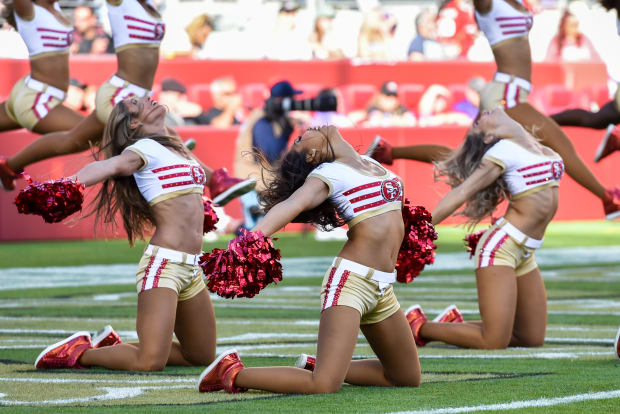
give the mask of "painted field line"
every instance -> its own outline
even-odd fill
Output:
[[[579,394],[562,397],[552,398],[542,398],[534,400],[529,400],[515,401],[507,403],[473,406],[445,408],[416,411],[402,411],[390,413],[391,414],[448,414],[481,411],[514,410],[535,407],[547,407],[586,401],[620,398],[620,390],[607,391],[592,393]]]
[[[116,384],[120,383],[143,384],[194,384],[197,379],[181,378],[167,378],[149,379],[129,378],[116,380],[100,379],[68,379],[45,377],[38,378],[28,377],[6,377],[4,378],[0,378],[0,382],[19,382],[30,383],[53,384],[87,383],[90,384]]]

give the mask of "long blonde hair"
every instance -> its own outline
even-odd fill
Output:
[[[443,181],[453,188],[464,182],[479,166],[486,151],[501,139],[496,137],[488,143],[484,143],[485,133],[469,131],[460,147],[453,151],[448,158],[436,164],[435,169],[435,179]],[[463,209],[457,213],[467,217],[469,225],[473,226],[487,216],[491,215],[497,206],[508,197],[507,187],[504,178],[500,177],[484,189],[479,191],[470,199],[466,203]]]
[[[110,178],[103,182],[101,189],[93,203],[94,207],[90,214],[96,214],[95,227],[101,222],[112,227],[116,225],[115,219],[118,212],[121,214],[130,245],[133,245],[136,238],[144,239],[144,232],[153,227],[155,223],[151,208],[140,192],[133,176],[120,176]],[[99,150],[93,154],[96,160],[102,157],[107,159],[121,154],[124,149],[141,139],[148,138],[176,151],[188,159],[192,157],[181,141],[169,136],[141,134],[140,127],[131,129],[131,121],[136,114],[130,112],[126,105],[121,101],[113,108],[105,127]]]

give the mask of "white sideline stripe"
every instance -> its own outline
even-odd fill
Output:
[[[534,407],[547,407],[578,402],[594,400],[611,399],[620,398],[620,390],[614,390],[601,392],[571,395],[563,397],[551,398],[542,398],[534,400],[529,400],[515,401],[507,403],[473,406],[434,409],[415,411],[403,411],[388,413],[391,414],[445,414],[462,413],[480,411],[513,410]]]
[[[94,265],[81,266],[26,268],[12,268],[0,270],[0,290],[30,288],[101,285],[118,284],[134,284],[137,265],[133,264]],[[542,266],[573,265],[585,265],[590,266],[598,264],[617,263],[620,256],[620,246],[596,246],[579,248],[558,248],[542,249],[536,252],[537,262]],[[316,276],[324,274],[333,261],[333,257],[307,257],[305,258],[288,258],[282,259],[284,276],[288,278]],[[468,254],[464,251],[449,253],[437,253],[435,264],[426,268],[431,271],[473,269],[473,262],[468,259]],[[593,282],[599,278],[586,279]],[[616,271],[616,279],[620,278]]]
[[[174,383],[183,384],[194,384],[196,379],[172,378],[148,379],[137,379],[131,378],[115,380],[99,379],[71,379],[51,378],[45,377],[39,378],[25,377],[21,378],[17,377],[7,377],[3,378],[0,378],[0,382],[15,382],[60,384],[77,383],[108,384],[128,383],[137,384],[170,384]]]

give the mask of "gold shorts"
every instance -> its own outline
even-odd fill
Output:
[[[192,298],[202,291],[205,287],[203,280],[203,272],[199,266],[178,262],[162,257],[165,254],[158,254],[156,250],[154,255],[144,253],[139,263],[136,278],[136,285],[138,294],[147,290],[164,287],[174,290],[177,293],[179,301],[184,301]],[[181,251],[176,253],[184,254]]]
[[[346,306],[356,309],[361,315],[361,325],[378,323],[388,318],[400,309],[400,305],[393,291],[392,283],[379,282],[370,278],[375,270],[341,258],[336,258],[333,265],[326,273],[323,280],[321,297],[322,311],[333,306]],[[363,274],[355,273],[348,269],[347,263],[353,263],[356,269],[363,268],[369,270]]]
[[[485,85],[480,94],[480,110],[488,110],[500,107],[504,109],[511,108],[521,103],[527,103],[530,92],[512,82],[510,83],[504,83],[494,80]]]
[[[122,79],[115,75],[107,81],[101,85],[97,92],[95,100],[96,106],[96,110],[95,111],[98,119],[105,125],[114,106],[119,102],[128,97],[133,96],[140,98],[150,94],[150,91]]]
[[[32,131],[37,123],[48,115],[52,109],[63,102],[66,96],[66,92],[31,78],[27,75],[18,81],[12,89],[9,97],[5,106],[7,114],[11,119],[23,127]]]
[[[515,271],[516,276],[520,276],[530,272],[538,267],[535,258],[535,249],[526,247],[511,236],[500,225],[496,223],[485,232],[480,239],[477,245],[474,258],[477,269],[492,266],[507,266],[512,267]]]
[[[620,83],[618,83],[614,99],[616,107],[616,108],[620,113]]]

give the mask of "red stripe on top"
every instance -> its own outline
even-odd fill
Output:
[[[517,172],[520,172],[535,168],[551,164],[551,161],[547,161],[547,162],[540,163],[517,169]]]
[[[66,34],[65,35],[72,32],[73,30],[64,31],[60,30],[51,29],[47,28],[37,28],[37,31],[44,32],[50,32],[62,34]]]
[[[162,189],[164,189],[178,186],[191,185],[195,183],[192,181],[182,181],[178,182],[172,183],[162,185]]]
[[[516,16],[512,17],[498,17],[494,19],[497,21],[516,20],[524,19],[522,20],[528,19],[528,16]]]
[[[155,259],[155,256],[151,256],[151,257],[148,264],[147,265],[144,272],[143,281],[141,289],[141,293],[142,292],[145,290],[147,278],[150,271],[152,265]]]
[[[130,29],[138,30],[147,32],[152,33],[154,33],[154,30],[149,28],[139,27],[141,26],[128,25],[127,28]]]
[[[41,39],[54,40],[64,40],[66,39],[62,39],[57,36],[43,35],[40,36]]]
[[[525,22],[521,23],[514,23],[500,24],[499,26],[500,28],[519,27],[527,27],[527,23]]]
[[[527,178],[540,175],[546,174],[550,174],[553,172],[550,170],[545,170],[543,171],[542,171],[526,174],[523,175],[523,178]]]
[[[507,233],[494,247],[491,252],[489,259],[489,266],[493,266],[495,254],[507,239],[509,237]]]
[[[513,30],[511,31],[503,31],[502,33],[503,35],[514,34],[525,34],[529,32],[526,30]]]
[[[351,204],[356,203],[356,202],[371,198],[376,197],[381,195],[381,192],[375,192],[353,198],[350,201]]]
[[[483,254],[484,256],[484,251],[492,238],[493,238],[495,234],[499,229],[500,228],[495,228],[485,241],[484,245],[482,247],[480,257],[479,255],[479,260],[478,267],[480,267],[482,262]]]
[[[371,208],[383,205],[387,203],[387,201],[383,200],[382,200],[375,202],[371,203],[361,206],[354,208],[354,213],[365,210]]]
[[[150,37],[146,36],[144,36],[133,34],[129,34],[129,38],[139,39],[148,40],[158,40],[154,35]]]
[[[123,17],[125,20],[129,20],[138,22],[154,26],[156,25],[156,23],[147,21],[133,17],[133,16],[124,15]]]
[[[338,300],[342,290],[349,276],[350,272],[351,271],[345,270],[347,271],[344,271],[340,279],[340,281],[336,290],[332,304],[332,306],[337,306],[338,304]]]
[[[161,274],[169,260],[170,259],[163,259],[161,263],[156,272],[153,283],[153,288],[157,288],[160,277]]]
[[[69,46],[65,43],[60,44],[48,43],[43,43],[43,46],[48,47],[66,47]]]
[[[189,168],[190,166],[191,165],[183,164],[178,164],[176,165],[172,165],[164,167],[158,168],[152,170],[153,173],[156,173],[173,169],[180,168]]]
[[[159,181],[160,180],[164,180],[177,177],[184,176],[190,176],[190,173],[188,172],[182,172],[178,173],[170,174],[158,176]]]
[[[336,267],[332,267],[327,283],[326,283],[324,300],[322,308],[322,310],[324,310],[326,306],[328,297],[330,292],[329,292],[335,273],[337,269]]]
[[[369,188],[375,187],[381,185],[381,181],[376,181],[378,182],[374,182],[366,184],[356,187],[353,188],[344,192],[343,195],[346,196],[350,195],[356,192]]]
[[[539,183],[548,181],[552,180],[552,177],[547,177],[545,178],[540,179],[532,181],[531,181],[524,183],[527,185],[537,184]]]

